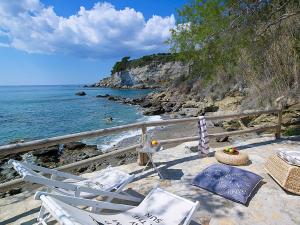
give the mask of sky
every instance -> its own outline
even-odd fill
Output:
[[[110,0],[104,1],[92,0],[0,0],[0,85],[37,85],[72,84],[82,84],[93,83],[109,75],[112,65],[126,55],[135,58],[145,55],[162,52],[168,52],[168,46],[164,43],[170,36],[170,30],[176,26],[176,9],[180,8],[187,2],[183,0]]]

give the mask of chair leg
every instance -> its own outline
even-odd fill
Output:
[[[118,193],[122,192],[124,188],[129,182],[125,182],[117,188],[115,192]],[[102,211],[102,208],[93,208],[92,207],[91,212],[96,213],[98,213]],[[115,198],[111,196],[112,197],[109,197],[104,201],[109,202],[110,202]]]
[[[163,177],[158,168],[154,162],[152,157],[149,153],[149,158],[154,168],[157,172],[159,174],[160,178],[164,178]]]
[[[189,225],[193,218],[194,213],[198,210],[199,206],[199,202],[196,202],[195,206],[193,207],[187,216],[183,224],[184,225]]]
[[[39,212],[38,216],[38,220],[39,219],[43,218],[45,213],[45,209],[43,205],[42,205]]]
[[[47,221],[51,216],[50,214],[46,216],[45,215],[46,210],[43,205],[42,205],[38,215],[37,221],[38,219],[38,225],[47,225],[46,221],[47,223]]]

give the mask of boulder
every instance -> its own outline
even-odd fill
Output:
[[[58,156],[59,154],[59,147],[60,146],[57,145],[53,146],[43,149],[36,150],[32,152],[32,155],[37,157],[52,156]]]
[[[229,140],[229,136],[225,136],[223,137],[217,137],[216,140],[218,142],[228,142]]]
[[[172,109],[173,112],[178,112],[182,106],[182,104],[183,103],[180,102],[176,103],[176,104]]]
[[[179,112],[180,115],[186,115],[188,117],[194,117],[199,116],[199,115],[201,111],[199,108],[182,108]]]
[[[219,107],[213,104],[209,104],[211,105],[207,105],[204,107],[204,111],[207,112],[215,112],[219,110]]]
[[[164,113],[165,112],[163,108],[160,106],[154,106],[156,107],[151,107],[147,109],[142,113],[145,115],[159,115]]]
[[[22,192],[22,188],[15,188],[8,191],[9,196],[15,195],[21,193]]]
[[[184,108],[198,108],[199,106],[199,105],[196,101],[192,100],[190,100],[186,102],[181,106]]]
[[[241,128],[241,124],[236,120],[230,120],[232,121],[227,121],[223,122],[223,128],[227,131],[235,131],[240,129]]]
[[[73,142],[69,143],[63,145],[64,149],[71,150],[80,150],[86,146],[86,144],[81,142]]]
[[[149,100],[145,100],[144,102],[139,105],[144,108],[148,108],[152,106],[152,104]]]
[[[143,97],[139,98],[134,98],[131,100],[133,104],[139,104],[143,103],[145,98]]]
[[[199,150],[198,151],[198,146],[196,145],[186,145],[184,146],[185,150],[192,152],[198,152]]]
[[[164,106],[163,107],[164,111],[167,112],[171,112],[172,111],[172,107],[170,107],[166,105]]]
[[[87,94],[83,91],[78,91],[80,92],[75,93],[75,95],[80,96],[85,96]]]
[[[78,156],[77,161],[82,161],[80,160],[88,159],[90,156],[87,154],[83,152],[84,153],[80,153]]]

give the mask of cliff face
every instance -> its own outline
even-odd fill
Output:
[[[130,68],[123,71],[117,72],[108,77],[101,80],[93,86],[100,87],[125,88],[151,88],[164,87],[168,85],[172,81],[182,75],[186,74],[188,71],[188,67],[181,62],[172,62],[160,63],[152,62],[147,65],[138,67]]]

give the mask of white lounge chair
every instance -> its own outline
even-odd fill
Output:
[[[88,179],[68,173],[62,172],[54,169],[50,169],[34,165],[27,163],[14,160],[10,160],[9,162],[20,175],[24,181],[39,184],[48,187],[48,192],[53,191],[66,195],[87,198],[92,198],[98,196],[105,196],[109,197],[107,201],[110,201],[114,198],[132,201],[135,202],[140,202],[141,199],[131,196],[125,193],[120,193],[128,183],[129,183],[134,179],[135,175],[130,175],[113,167],[109,167],[100,171],[97,175],[92,177]],[[48,174],[52,176],[49,178],[41,174]],[[41,172],[41,173],[34,172],[36,171]],[[60,180],[55,180],[59,178],[60,176]],[[65,180],[61,180],[62,177]]]
[[[127,205],[103,202],[80,198],[53,194],[44,192],[36,192],[35,199],[41,200],[43,206],[58,223],[62,225],[125,225],[149,225],[153,224],[162,225],[186,225],[190,224],[194,214],[198,209],[199,203],[190,201],[165,191],[159,188],[154,188],[137,207]],[[121,212],[112,214],[94,213],[75,207],[76,206],[85,206],[92,207],[97,213],[97,208],[121,211]],[[39,217],[38,219],[40,223],[45,225],[47,224],[43,217]]]

